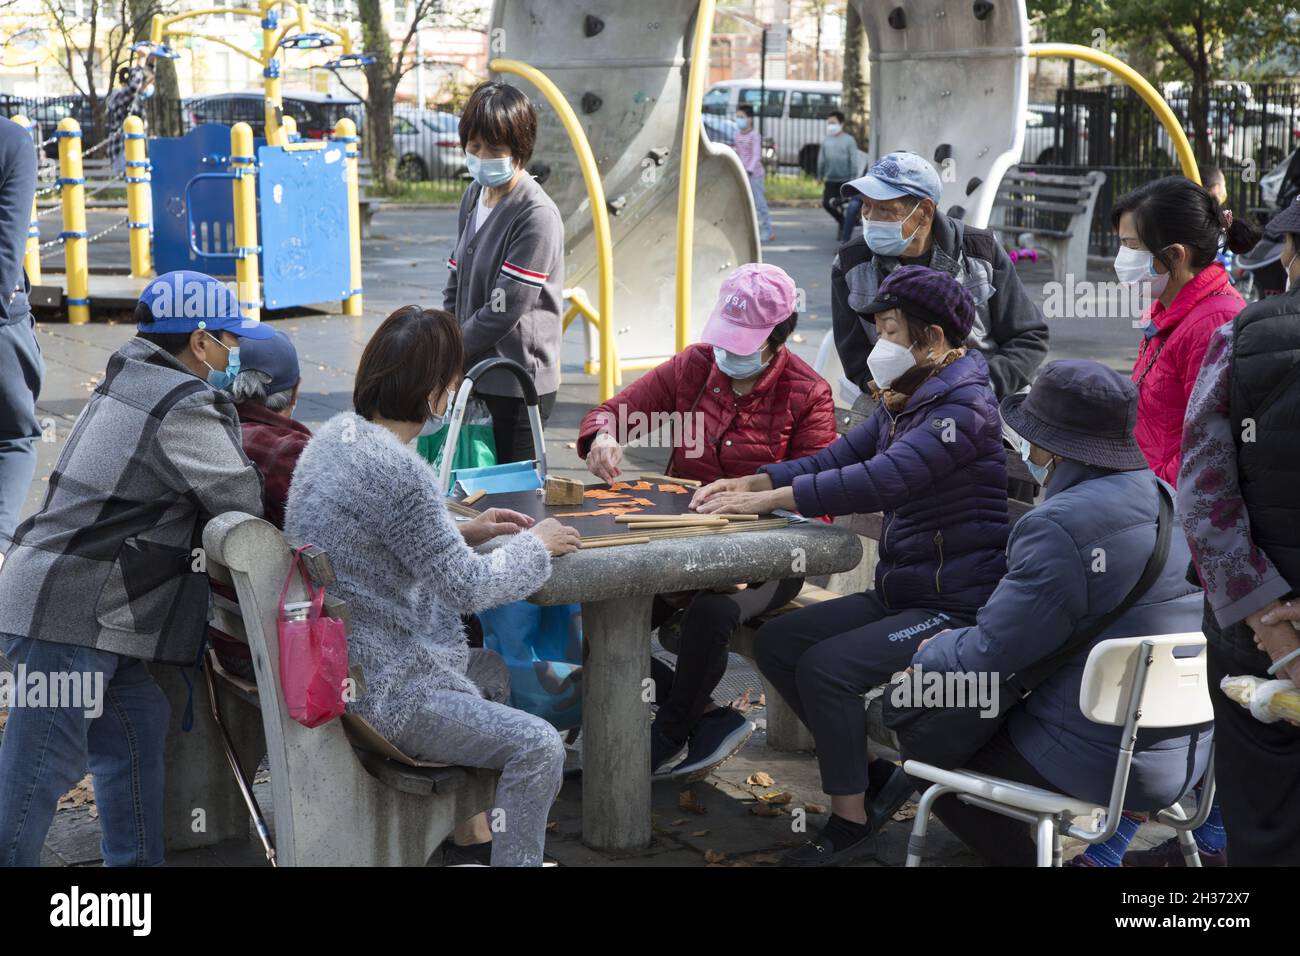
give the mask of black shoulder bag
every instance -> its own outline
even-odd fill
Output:
[[[897,735],[903,756],[948,769],[959,769],[994,737],[1006,720],[1009,712],[1072,657],[1088,646],[1120,618],[1148,591],[1162,572],[1168,556],[1173,518],[1173,505],[1166,487],[1158,481],[1159,507],[1156,545],[1138,581],[1127,595],[1115,608],[1075,635],[1060,649],[1033,665],[1002,680],[998,689],[996,715],[982,716],[981,708],[969,700],[965,706],[927,707],[915,699],[903,705],[893,701],[901,695],[901,685],[912,679],[909,675],[888,686],[882,699],[884,723]]]

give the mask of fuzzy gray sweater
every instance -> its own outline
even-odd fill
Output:
[[[446,507],[428,464],[387,429],[348,411],[335,416],[314,434],[302,453],[292,478],[286,510],[285,533],[299,542],[316,544],[329,552],[338,580],[329,591],[350,604],[349,657],[363,668],[367,692],[348,709],[368,720],[386,739],[395,739],[424,699],[436,691],[449,690],[482,696],[465,674],[468,649],[460,616],[523,598],[536,591],[550,575],[550,556],[539,537],[523,532],[489,553],[477,553],[466,544]]]

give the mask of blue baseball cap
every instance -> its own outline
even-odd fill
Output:
[[[258,321],[247,319],[240,311],[238,297],[225,284],[210,276],[196,271],[178,270],[161,275],[151,281],[140,295],[137,316],[145,305],[152,321],[137,321],[137,331],[145,333],[188,333],[201,329],[211,332],[226,331],[244,339],[263,340],[272,338],[273,330]]]
[[[241,370],[256,370],[270,376],[271,380],[267,387],[267,394],[290,390],[300,380],[300,369],[296,350],[289,337],[281,330],[273,329],[271,336],[242,342],[240,352]]]
[[[864,176],[846,183],[841,188],[841,196],[848,199],[855,193],[860,193],[873,200],[884,201],[907,196],[930,199],[937,204],[942,193],[942,183],[934,166],[918,154],[905,151],[896,151],[883,156],[872,165]]]

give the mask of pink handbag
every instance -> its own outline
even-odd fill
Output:
[[[323,615],[324,588],[314,588],[301,566],[301,553],[308,545],[294,550],[292,565],[281,592],[278,615],[278,642],[281,685],[289,715],[304,726],[314,728],[341,715],[345,709],[345,683],[348,677],[348,658],[345,623],[341,620]],[[293,619],[286,614],[285,601],[289,586],[296,573],[301,576],[311,600],[306,619]]]

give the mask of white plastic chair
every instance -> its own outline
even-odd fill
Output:
[[[964,770],[950,771],[915,760],[904,761],[904,770],[911,776],[933,782],[920,799],[908,847],[906,866],[920,866],[930,813],[936,798],[951,792],[961,801],[1036,826],[1037,866],[1061,866],[1063,834],[1091,844],[1103,843],[1115,834],[1122,812],[1138,728],[1192,727],[1213,720],[1206,668],[1205,638],[1200,632],[1106,640],[1094,645],[1085,664],[1078,705],[1085,716],[1094,722],[1123,728],[1109,803],[1105,806],[1025,784]],[[1155,813],[1155,819],[1174,828],[1187,866],[1201,866],[1192,831],[1206,820],[1214,797],[1213,744],[1196,813],[1190,818],[1178,803]],[[1092,817],[1091,829],[1073,822],[1077,817]]]

